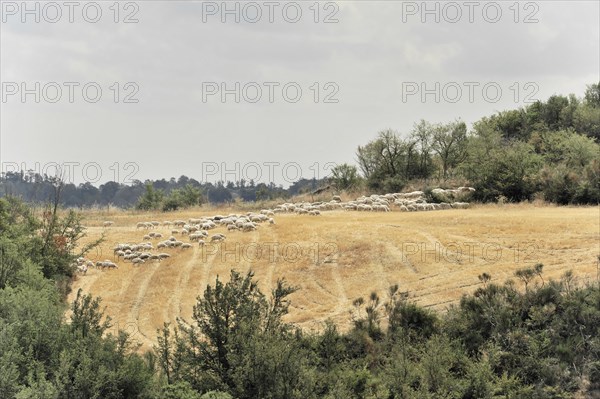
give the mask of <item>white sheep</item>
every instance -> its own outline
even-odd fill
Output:
[[[244,232],[252,231],[256,230],[257,226],[252,222],[246,222],[248,223],[243,223],[242,228]]]
[[[201,223],[203,224],[199,227],[203,230],[208,230],[213,229],[217,227],[215,223],[211,221],[206,221],[208,222]]]
[[[102,262],[102,267],[104,268],[108,267],[109,268],[118,268],[118,266],[114,263],[109,260],[104,260],[106,261]]]
[[[204,232],[196,232],[189,235],[190,242],[191,241],[196,241],[207,236],[208,234]],[[206,234],[203,234],[204,233]]]
[[[85,275],[87,272],[88,268],[85,264],[83,265],[78,265],[77,268],[78,272],[79,272]]]
[[[222,241],[226,239],[225,235],[218,233],[220,234],[216,234],[212,236],[211,237],[211,242],[218,241]]]

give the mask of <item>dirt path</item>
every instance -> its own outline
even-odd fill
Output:
[[[389,242],[385,242],[384,245],[387,252],[393,257],[399,259],[403,266],[410,270],[412,273],[417,274],[419,273],[417,269],[413,264],[406,256],[402,250],[402,249],[393,244]]]
[[[134,337],[145,346],[151,346],[154,341],[154,336],[145,326],[149,316],[148,313],[141,314],[140,310],[144,306],[144,302],[147,300],[146,295],[153,277],[160,267],[160,265],[152,263],[141,266],[144,268],[143,273],[138,273],[144,276],[129,287],[133,289],[128,291],[135,292],[134,299],[130,302],[129,311],[125,319],[125,325],[127,326],[136,325],[136,333],[140,335]]]
[[[198,245],[195,245],[192,250],[191,254],[187,254],[189,258],[180,269],[177,279],[177,284],[174,288],[168,302],[168,306],[164,306],[171,311],[170,319],[172,320],[182,315],[183,311],[182,306],[182,298],[184,293],[188,291],[188,285],[192,271],[198,264],[198,260],[201,250]]]
[[[338,261],[337,256],[334,256],[328,264],[330,268],[331,272],[331,276],[335,287],[336,287],[336,295],[338,299],[337,304],[332,310],[332,315],[337,315],[348,310],[349,302],[348,296],[345,289],[344,284],[339,272],[339,265]]]

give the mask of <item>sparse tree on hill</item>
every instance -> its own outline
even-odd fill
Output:
[[[442,166],[442,179],[448,178],[448,173],[451,168],[454,168],[466,159],[467,155],[467,131],[465,122],[451,122],[451,123],[439,125],[434,129],[432,140],[432,147],[440,159]]]
[[[161,190],[157,190],[149,183],[145,185],[145,191],[138,201],[137,208],[143,210],[154,210],[161,208],[164,197],[164,192]]]
[[[360,176],[358,175],[358,171],[355,166],[344,163],[345,164],[336,165],[331,171],[331,175],[330,180],[337,191],[350,190],[357,187],[360,181]]]

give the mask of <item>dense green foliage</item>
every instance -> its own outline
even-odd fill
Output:
[[[136,208],[144,210],[152,210],[173,211],[182,208],[186,208],[202,204],[202,194],[200,189],[190,184],[185,185],[183,188],[175,189],[171,190],[169,194],[165,196],[164,191],[160,189],[155,189],[153,185],[148,183],[145,187],[145,192],[139,199]]]
[[[61,218],[50,206],[43,210],[41,217],[36,217],[32,211],[19,201],[9,197],[0,199],[0,272],[2,279],[0,292],[0,398],[111,398],[144,397],[144,392],[149,392],[153,381],[153,372],[133,350],[127,335],[121,332],[106,335],[110,326],[110,318],[104,318],[99,301],[79,292],[70,307],[71,315],[67,322],[64,317],[67,306],[64,302],[64,286],[73,272],[71,264],[74,258],[94,245],[78,250],[78,240],[84,235],[78,216],[72,212]]]
[[[19,280],[20,272],[33,264],[39,268],[45,278],[50,278],[58,283],[63,294],[67,293],[67,280],[73,275],[74,269],[72,265],[74,259],[84,254],[101,242],[103,237],[80,248],[76,244],[86,234],[78,214],[71,210],[64,216],[59,215],[57,202],[46,204],[41,210],[41,217],[35,217],[32,209],[13,197],[0,198],[0,288],[17,284]],[[57,197],[61,188],[57,187]]]
[[[269,301],[258,290],[252,273],[243,276],[233,270],[227,285],[218,280],[214,287],[209,286],[194,308],[193,324],[180,321],[177,329],[167,325],[159,333],[158,355],[161,373],[171,385],[185,384],[200,392],[217,389],[239,398],[569,398],[577,393],[592,396],[600,394],[600,385],[597,380],[600,364],[600,291],[597,284],[576,288],[570,271],[559,281],[544,281],[542,274],[543,265],[519,270],[516,275],[527,287],[523,292],[511,280],[501,285],[492,283],[490,274],[479,276],[483,286],[442,316],[412,303],[408,294],[399,291],[398,286],[391,287],[384,301],[374,292],[366,299],[355,299],[354,326],[348,333],[340,333],[333,323],[327,322],[320,334],[305,334],[282,322],[289,304],[286,297],[295,290],[280,280]]]
[[[389,130],[380,132],[377,138],[357,150],[358,162],[370,189],[379,192],[399,191],[411,181],[436,178],[443,186],[446,179],[457,179],[468,183],[476,189],[474,199],[482,201],[496,201],[502,198],[509,201],[532,200],[536,195],[548,201],[563,204],[594,204],[600,202],[600,109],[597,99],[600,85],[589,85],[583,100],[573,96],[552,96],[545,102],[537,102],[517,110],[503,111],[475,122],[471,131],[467,132],[465,124],[459,121],[445,124],[434,124],[424,121],[417,123],[409,134],[405,135]]]

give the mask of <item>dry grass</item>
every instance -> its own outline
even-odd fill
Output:
[[[390,285],[397,283],[420,305],[442,310],[479,286],[478,275],[487,271],[497,283],[510,279],[517,268],[544,263],[544,278],[557,278],[570,268],[580,281],[597,278],[597,256],[600,252],[600,213],[597,207],[556,207],[539,204],[487,205],[465,210],[407,213],[324,212],[320,217],[289,215],[276,215],[276,225],[262,225],[257,232],[247,233],[237,232],[227,233],[227,242],[219,246],[196,247],[189,250],[169,250],[173,256],[162,263],[149,263],[139,266],[121,262],[118,270],[103,271],[92,269],[75,281],[72,297],[79,287],[101,298],[116,327],[130,331],[146,350],[154,343],[157,329],[179,317],[190,320],[194,303],[208,283],[213,284],[217,275],[226,280],[232,267],[240,271],[254,270],[264,293],[268,292],[278,279],[284,278],[301,289],[292,296],[292,308],[287,320],[307,329],[318,329],[328,317],[343,327],[349,326],[353,299],[375,291],[383,296]],[[84,213],[90,240],[105,232],[107,240],[97,253],[89,254],[92,259],[112,258],[112,246],[118,242],[139,242],[146,232],[135,228],[136,221],[184,219],[217,213],[228,214],[236,209],[198,209],[166,214],[97,210]],[[101,228],[102,220],[113,220],[116,225],[107,229]],[[170,236],[170,229],[158,228],[166,236]]]

